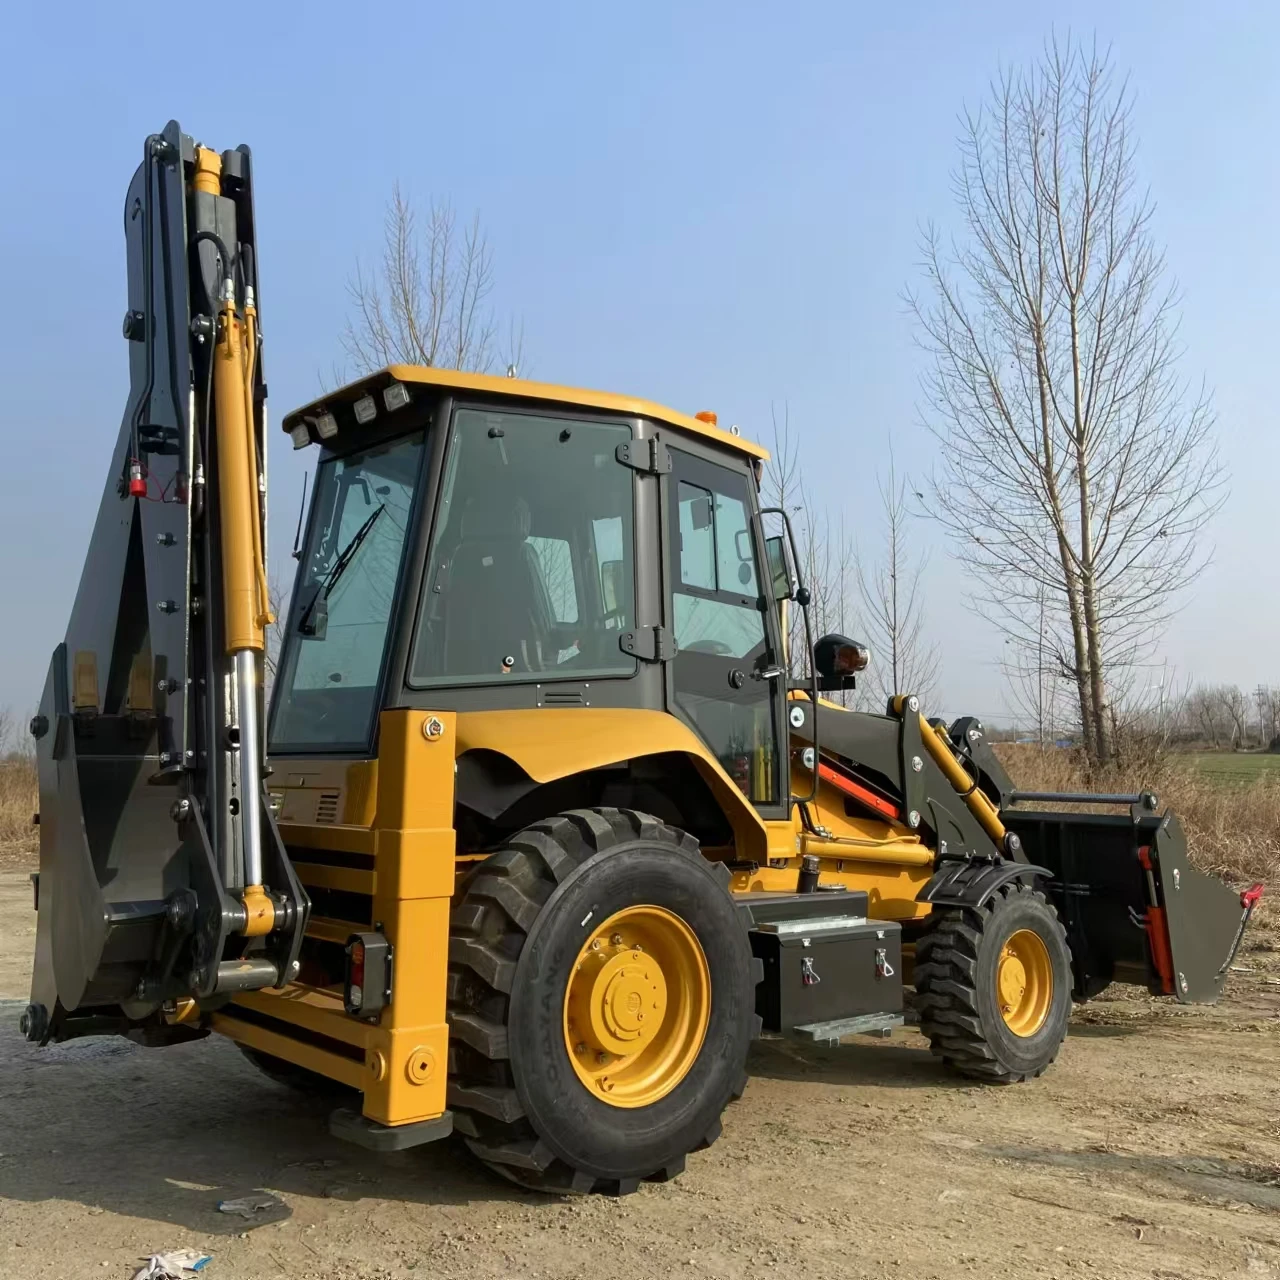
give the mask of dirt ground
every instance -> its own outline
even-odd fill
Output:
[[[1078,1010],[1059,1062],[1039,1082],[1005,1089],[973,1086],[945,1075],[914,1031],[825,1051],[766,1041],[753,1052],[754,1082],[726,1117],[723,1137],[671,1185],[646,1185],[632,1198],[564,1201],[526,1194],[489,1176],[451,1142],[383,1158],[342,1145],[325,1132],[324,1107],[265,1080],[225,1041],[148,1051],[118,1039],[91,1039],[38,1051],[17,1034],[35,929],[25,872],[0,870],[0,1276],[12,1280],[130,1277],[142,1254],[192,1246],[213,1253],[208,1280],[372,1280],[393,1277],[542,1278],[757,1277],[1148,1277],[1171,1280],[1280,1274],[1280,931],[1258,928],[1245,946],[1225,1004],[1212,1010],[1157,1004],[1130,990]],[[219,1198],[264,1189],[284,1200],[288,1219],[256,1225],[215,1212]]]

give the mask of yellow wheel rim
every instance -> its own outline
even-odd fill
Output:
[[[653,905],[636,905],[613,914],[596,927],[577,956],[566,987],[563,1012],[565,1044],[579,1081],[597,1098],[621,1109],[650,1105],[668,1094],[684,1079],[701,1050],[709,1022],[711,989],[709,969],[700,942],[686,923],[671,912]]]
[[[997,998],[1003,1021],[1016,1036],[1029,1037],[1037,1033],[1047,1020],[1053,1001],[1053,972],[1048,950],[1040,936],[1035,931],[1023,929],[1012,934],[1002,948],[996,972]]]

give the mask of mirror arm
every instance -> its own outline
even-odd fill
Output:
[[[792,794],[790,802],[806,805],[816,800],[819,788],[819,776],[818,681],[816,664],[814,660],[812,631],[809,608],[810,594],[806,585],[800,578],[800,559],[792,525],[788,515],[782,507],[761,508],[759,515],[778,514],[782,519],[791,551],[793,568],[797,576],[795,598],[801,609],[804,629],[806,651],[809,657],[810,673],[810,692],[812,723],[812,743],[814,754],[814,764],[811,787],[808,795],[802,798]],[[788,788],[790,791],[790,771],[788,767]]]

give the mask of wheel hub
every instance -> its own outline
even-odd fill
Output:
[[[601,966],[592,983],[589,998],[593,1030],[598,1041],[606,1050],[619,1055],[636,1052],[654,1039],[660,1029],[666,1009],[667,996],[665,979],[660,964],[640,951],[624,951],[614,955]]]
[[[1047,1019],[1053,1002],[1053,971],[1047,948],[1041,937],[1033,931],[1024,929],[1014,932],[1003,945],[997,966],[996,979],[996,995],[1003,1021],[1016,1036],[1029,1037],[1039,1031]]]
[[[618,1107],[637,1107],[653,1103],[677,1087],[696,1059],[706,1033],[710,1010],[710,978],[706,960],[696,936],[685,922],[664,908],[645,905],[623,909],[602,922],[586,940],[576,959],[565,990],[564,1032],[569,1058],[579,1079],[596,1097]]]

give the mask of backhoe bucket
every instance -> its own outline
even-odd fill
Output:
[[[169,810],[177,794],[174,786],[148,785],[160,771],[153,739],[150,760],[142,743],[130,738],[128,717],[96,717],[89,735],[87,719],[80,734],[65,695],[65,647],[58,646],[37,720],[41,728],[37,743],[41,825],[41,862],[37,880],[38,936],[31,1002],[51,1012],[99,1009],[131,1000],[155,951],[166,912],[166,890],[186,881],[185,860]]]
[[[1000,815],[1007,829],[1019,835],[1028,860],[1054,873],[1046,887],[1065,925],[1073,958],[1076,1000],[1092,998],[1114,981],[1143,985],[1154,995],[1170,995],[1183,1003],[1208,1003],[1218,1000],[1260,885],[1242,894],[1190,865],[1185,836],[1176,816],[1157,814],[1141,802],[1125,814],[1022,812],[1006,808]]]

